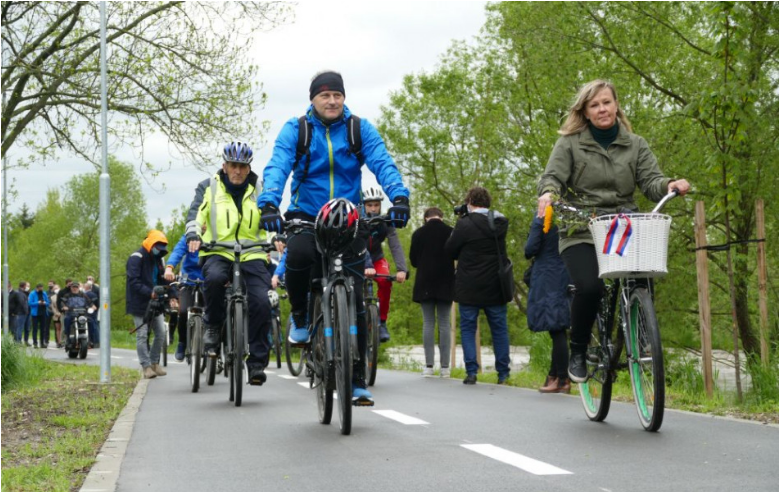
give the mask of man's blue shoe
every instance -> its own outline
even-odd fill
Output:
[[[289,329],[290,327],[288,338],[291,343],[296,344],[305,344],[309,342],[310,336],[306,322],[306,317],[295,317],[292,315],[289,321]],[[300,318],[300,321],[296,320]]]
[[[352,385],[352,393],[353,395],[352,402],[354,406],[374,406],[374,401],[372,395],[366,388],[367,388],[365,381],[362,379],[358,380],[355,380]]]
[[[183,342],[179,342],[175,353],[175,360],[178,362],[182,362],[184,359],[185,347],[185,343]]]

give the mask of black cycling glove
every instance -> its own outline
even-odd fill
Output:
[[[388,210],[388,215],[392,222],[393,226],[400,228],[405,227],[410,217],[410,210],[408,197],[403,196],[399,196],[394,198],[392,207]]]
[[[269,232],[283,233],[284,221],[278,208],[271,204],[267,203],[261,210],[260,228],[261,228]]]

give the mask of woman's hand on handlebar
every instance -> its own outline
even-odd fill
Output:
[[[366,268],[364,272],[366,277],[370,278],[376,275],[376,270],[372,268]]]
[[[537,217],[540,218],[544,218],[546,207],[552,205],[553,201],[552,193],[547,192],[542,195],[538,198],[538,202]]]
[[[165,271],[164,274],[164,278],[168,281],[173,281],[175,278],[175,276],[172,268],[167,266]]]
[[[279,285],[279,276],[277,275],[273,275],[271,279],[271,285],[272,289],[276,289]]]
[[[679,195],[683,196],[687,194],[690,188],[690,185],[688,181],[684,179],[681,179],[669,182],[668,187],[668,191],[671,192],[675,189],[679,190]]]

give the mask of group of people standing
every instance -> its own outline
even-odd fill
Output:
[[[100,296],[99,287],[92,276],[88,276],[87,281],[83,284],[76,280],[66,279],[63,290],[54,280],[49,280],[47,289],[41,282],[37,284],[35,290],[31,290],[31,283],[21,280],[16,291],[9,285],[9,326],[16,342],[37,348],[45,348],[49,347],[52,324],[54,326],[56,347],[61,348],[64,344],[64,337],[70,329],[70,311],[76,307],[94,308],[88,317],[90,349],[99,347],[98,314],[97,308]],[[32,332],[32,345],[29,341]]]

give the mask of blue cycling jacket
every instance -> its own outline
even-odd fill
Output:
[[[361,186],[361,163],[350,151],[346,123],[350,118],[350,110],[345,105],[343,118],[327,127],[317,118],[311,104],[306,113],[306,118],[313,126],[313,134],[310,149],[310,165],[308,173],[303,183],[306,156],[302,158],[294,171],[299,124],[297,118],[290,119],[283,127],[276,139],[272,157],[263,170],[263,190],[258,199],[259,208],[269,204],[279,207],[286,182],[290,174],[294,172],[290,191],[298,190],[292,199],[288,212],[300,212],[315,217],[322,206],[333,198],[343,197],[356,204],[360,204]],[[409,193],[394,162],[388,153],[385,144],[375,127],[365,119],[361,119],[362,151],[369,171],[373,173],[386,194],[391,199],[401,196],[408,197]]]
[[[198,252],[192,253],[188,252],[186,234],[183,234],[167,260],[167,266],[175,267],[182,261],[181,273],[189,279],[204,280],[203,275],[198,263],[199,259]],[[192,283],[185,282],[185,284],[192,285]]]

